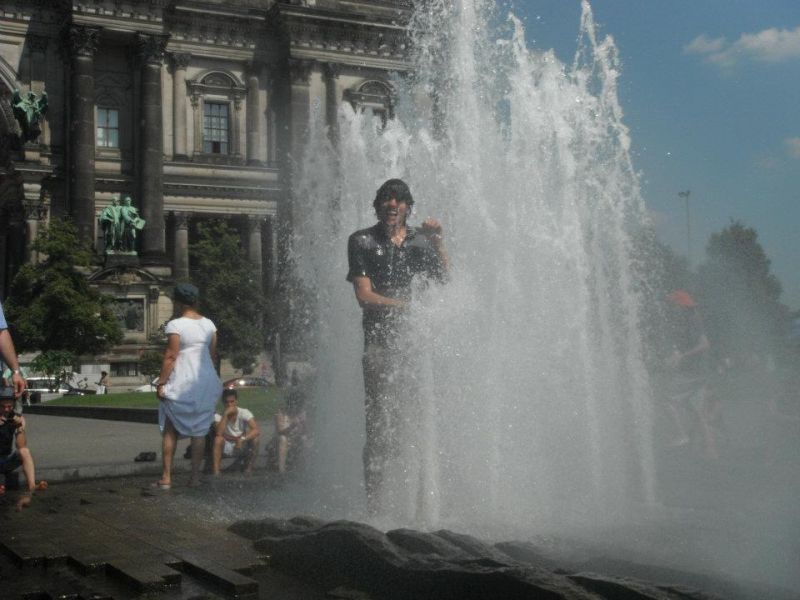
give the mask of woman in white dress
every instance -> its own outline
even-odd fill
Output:
[[[161,401],[159,408],[159,426],[162,433],[163,445],[162,449],[163,469],[162,477],[155,485],[161,489],[169,489],[171,485],[171,469],[178,437],[190,437],[192,453],[190,487],[200,483],[200,468],[204,453],[205,437],[214,421],[214,408],[222,393],[222,385],[214,366],[217,337],[214,323],[200,314],[196,308],[199,297],[198,289],[193,285],[182,282],[175,287],[174,298],[177,313],[181,316],[168,322],[165,329],[168,341],[157,386],[157,394]]]

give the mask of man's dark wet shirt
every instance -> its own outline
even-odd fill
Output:
[[[444,269],[439,254],[426,236],[409,227],[404,241],[399,247],[392,242],[382,224],[378,222],[375,226],[352,233],[348,241],[349,272],[346,279],[351,282],[358,276],[370,277],[373,291],[388,298],[410,300],[412,279],[416,274],[440,281],[444,278]],[[373,343],[384,345],[396,334],[399,316],[394,308],[381,306],[364,307],[362,320],[366,344]]]

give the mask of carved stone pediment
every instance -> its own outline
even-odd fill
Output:
[[[137,267],[126,265],[116,265],[110,267],[104,268],[92,274],[88,279],[92,284],[99,284],[112,285],[122,287],[127,287],[137,285],[150,285],[159,283],[158,277],[143,269]]]
[[[196,98],[208,94],[218,94],[230,96],[232,98],[242,98],[246,93],[246,88],[243,83],[238,80],[238,78],[228,71],[215,70],[202,73],[194,79],[186,82],[191,97]]]
[[[354,108],[365,108],[370,107],[391,110],[394,105],[394,98],[395,92],[386,82],[375,80],[369,80],[359,85],[354,89],[349,89],[344,91],[344,98],[353,105]]]

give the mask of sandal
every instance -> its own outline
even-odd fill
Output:
[[[150,487],[154,489],[162,490],[163,491],[170,490],[171,488],[171,483],[165,483],[159,480],[160,481],[153,482]]]

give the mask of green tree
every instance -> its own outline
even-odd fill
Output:
[[[38,373],[42,373],[48,377],[54,378],[59,382],[67,380],[76,362],[76,357],[73,353],[62,350],[48,350],[39,354],[31,363],[31,368]]]
[[[139,368],[142,373],[147,376],[149,382],[158,376],[160,372],[162,364],[163,353],[155,350],[147,350],[142,354],[139,365]]]
[[[40,263],[24,265],[13,280],[9,296],[5,305],[13,332],[15,343],[20,351],[65,351],[77,355],[102,353],[122,340],[122,331],[109,305],[109,299],[90,286],[83,272],[89,269],[92,255],[90,247],[81,241],[73,224],[67,220],[53,220],[48,227],[42,229],[32,248],[45,257]]]
[[[730,225],[719,232],[711,235],[706,250],[707,260],[698,268],[699,293],[712,343],[718,346],[720,352],[729,355],[772,352],[776,349],[788,326],[788,311],[779,301],[782,289],[779,281],[771,272],[769,259],[759,241],[756,230],[737,221],[732,221]]]
[[[259,285],[255,266],[249,261],[240,243],[240,237],[237,231],[223,220],[212,220],[198,225],[197,241],[191,245],[192,267],[192,280],[201,292],[201,307],[204,313],[215,322],[218,329],[218,350],[221,358],[229,358],[235,369],[250,370],[257,356],[264,348],[264,337],[263,326],[266,303]]]

